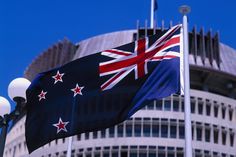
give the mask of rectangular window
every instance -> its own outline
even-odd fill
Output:
[[[158,110],[162,110],[162,100],[158,100],[157,102],[156,100],[156,109]]]
[[[177,152],[177,156],[175,157],[184,157],[183,152]]]
[[[196,131],[197,135],[197,140],[200,141],[202,140],[202,128],[201,127],[197,127]]]
[[[89,132],[86,132],[85,134],[85,138],[86,140],[89,139]]]
[[[164,110],[166,111],[170,111],[171,109],[171,101],[169,100],[165,100],[164,103]]]
[[[215,105],[214,108],[214,117],[216,117],[217,119],[218,115],[218,109],[219,107]]]
[[[211,108],[210,104],[206,104],[206,115],[209,116],[210,116],[211,112]]]
[[[123,124],[120,124],[116,127],[118,127],[118,137],[123,137]]]
[[[226,109],[225,107],[222,107],[222,119],[225,119],[225,115]]]
[[[145,137],[150,137],[150,124],[144,124],[143,127],[143,133]]]
[[[115,128],[114,127],[110,127],[109,130],[109,137],[114,137],[115,132]]]
[[[101,138],[105,138],[106,136],[106,129],[102,129],[101,132]]]
[[[103,157],[109,157],[109,152],[103,152]]]
[[[135,131],[135,137],[141,137],[141,124],[135,124],[134,128],[135,127],[134,129]]]
[[[202,115],[203,113],[203,102],[199,102],[198,107],[198,114]]]
[[[159,124],[153,124],[152,129],[152,136],[155,137],[159,137]]]
[[[234,145],[234,133],[231,133],[230,136],[230,146],[233,147]]]
[[[191,100],[191,113],[195,113],[195,101],[193,100]]]
[[[216,129],[214,129],[213,133],[214,131],[214,143],[217,144],[218,144],[218,139],[219,131]]]
[[[206,142],[210,142],[210,128],[205,128],[205,140]]]
[[[118,157],[118,152],[112,152],[112,157]]]
[[[96,139],[97,137],[97,131],[94,131],[93,134],[93,139]]]
[[[181,111],[184,112],[184,100],[182,100],[181,103]]]
[[[229,109],[229,120],[232,121],[233,117],[233,109]]]
[[[226,131],[222,131],[222,144],[225,145],[226,143],[226,133],[227,135]]]
[[[147,105],[147,109],[149,110],[153,110],[154,108],[154,102],[151,102],[151,103]]]
[[[184,125],[179,125],[179,137],[180,139],[184,139],[185,135],[185,132]]]
[[[137,157],[138,156],[137,152],[130,152],[130,157]]]
[[[161,137],[168,137],[168,125],[166,124],[161,124]]]
[[[126,137],[132,137],[132,124],[126,124]]]
[[[171,125],[170,128],[170,137],[172,138],[176,138],[177,130],[177,129],[176,125]]]
[[[179,101],[175,100],[173,100],[173,111],[174,111],[178,112],[179,110]]]
[[[156,157],[156,152],[149,152],[148,155],[148,157]],[[137,156],[136,155],[136,157],[137,157]]]

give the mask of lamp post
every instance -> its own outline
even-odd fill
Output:
[[[0,97],[0,126],[2,129],[0,139],[0,157],[2,157],[3,156],[6,138],[7,131],[8,127],[8,123],[12,120],[15,120],[21,113],[24,107],[26,100],[26,90],[29,86],[30,85],[30,81],[24,78],[16,78],[9,84],[8,89],[8,94],[11,99],[16,102],[16,106],[14,110],[10,113],[11,108],[10,104],[7,99],[3,98],[5,97]]]

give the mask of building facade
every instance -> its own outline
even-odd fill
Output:
[[[236,88],[235,90],[236,82],[236,51],[228,46],[219,42],[219,37],[217,33],[213,35],[211,31],[205,33],[202,28],[198,33],[195,27],[189,34],[189,50],[191,90],[190,92],[191,100],[192,136],[193,152],[193,156],[198,157],[236,157]],[[184,157],[185,142],[184,139],[185,134],[184,125],[184,102],[182,96],[172,95],[170,97],[154,101],[137,112],[130,118],[124,122],[113,127],[98,131],[73,136],[72,153],[72,157],[173,157]],[[74,45],[66,39],[54,45],[37,57],[27,68],[25,72],[25,77],[32,80],[37,73],[62,65],[70,61],[90,54],[122,45],[133,41],[139,38],[156,33],[166,28],[147,29],[138,27],[136,30],[129,30],[110,33],[97,36],[81,41]],[[65,157],[68,143],[68,139],[66,138],[55,140],[28,155],[28,151],[25,142],[24,129],[25,116],[16,121],[8,134],[5,149],[4,157]]]

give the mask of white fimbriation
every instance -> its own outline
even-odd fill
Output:
[[[156,0],[151,0],[151,10],[150,23],[150,28],[154,28],[154,1]]]
[[[189,69],[189,60],[188,36],[188,31],[187,16],[185,13],[183,16],[183,40],[184,44],[183,48],[184,52],[184,93],[185,117],[185,153],[186,157],[192,157],[192,140],[191,123],[191,116],[190,97],[190,88]]]

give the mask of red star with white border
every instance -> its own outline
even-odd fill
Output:
[[[42,90],[40,94],[37,96],[39,97],[39,101],[43,100],[41,99],[46,99],[45,94],[46,96],[47,92],[45,92]]]
[[[56,75],[55,75],[51,77],[55,80],[54,83],[55,84],[58,82],[63,82],[62,78],[64,74],[65,73],[60,73],[59,70],[58,70]]]
[[[76,87],[70,90],[74,92],[74,98],[77,94],[82,95],[83,95],[82,92],[82,88],[83,90],[84,86],[80,87],[77,83],[76,86]]]
[[[67,132],[66,125],[70,122],[63,122],[60,116],[58,123],[53,124],[53,126],[57,128],[57,134],[62,131]]]

